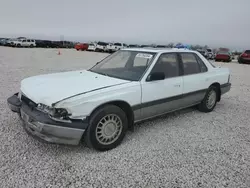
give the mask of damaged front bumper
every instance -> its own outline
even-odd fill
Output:
[[[9,107],[13,112],[18,113],[20,117],[23,122],[23,126],[26,131],[30,134],[45,141],[52,143],[65,144],[75,145],[79,144],[84,132],[88,126],[88,123],[81,120],[71,120],[68,122],[61,122],[53,120],[49,117],[49,115],[38,110],[34,107],[30,107],[27,103],[23,102],[18,98],[18,94],[15,94],[7,99]]]

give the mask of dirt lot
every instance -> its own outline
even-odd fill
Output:
[[[16,114],[11,113],[6,103],[6,98],[19,90],[21,79],[30,76],[47,73],[88,68],[107,55],[93,52],[78,52],[74,50],[62,50],[62,55],[57,55],[57,49],[17,49],[0,47],[0,160],[0,187],[30,187],[130,187],[238,187],[250,187],[250,65],[240,65],[235,62],[229,64],[217,63],[217,65],[229,67],[232,72],[232,90],[224,96],[213,112],[205,114],[192,108],[164,116],[160,118],[137,125],[134,132],[129,132],[120,146],[108,152],[99,152],[86,148],[84,143],[79,146],[67,146],[42,143],[27,135],[21,126],[21,122]]]

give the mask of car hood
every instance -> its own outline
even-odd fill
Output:
[[[51,106],[57,102],[74,96],[109,87],[130,82],[130,81],[109,77],[85,70],[80,71],[75,71],[42,75],[30,77],[22,80],[21,85],[21,92],[27,97],[36,103],[40,103]]]

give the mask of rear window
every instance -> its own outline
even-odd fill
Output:
[[[212,50],[211,49],[207,49],[208,52],[212,52]]]
[[[99,42],[96,44],[104,46],[108,44],[104,42]]]
[[[246,50],[245,53],[250,54],[250,50]]]
[[[221,51],[223,52],[219,52],[216,54],[225,55],[229,55],[229,52],[225,52]]]

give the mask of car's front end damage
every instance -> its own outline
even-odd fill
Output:
[[[9,107],[13,112],[18,113],[20,117],[23,122],[23,126],[26,131],[32,135],[50,143],[68,144],[75,145],[79,144],[84,132],[88,125],[87,120],[75,119],[70,119],[69,114],[66,109],[56,108],[51,107],[41,104],[37,104],[24,95],[20,93],[20,94],[17,93],[7,99]]]

